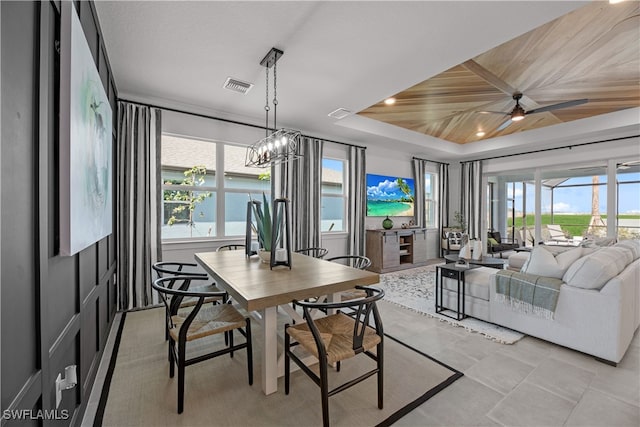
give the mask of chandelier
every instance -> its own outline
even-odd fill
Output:
[[[278,130],[277,125],[277,61],[283,55],[283,51],[272,47],[259,64],[265,67],[266,82],[265,113],[265,137],[247,148],[245,166],[260,167],[266,167],[293,160],[301,156],[297,153],[297,148],[301,135],[300,131],[282,128]],[[269,102],[269,70],[273,67],[273,89],[274,93],[273,104],[273,126],[274,132],[270,134],[269,121],[269,113],[270,109]]]

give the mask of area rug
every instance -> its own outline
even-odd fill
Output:
[[[254,383],[249,387],[247,379],[245,351],[236,352],[233,359],[223,356],[186,367],[185,409],[183,414],[177,414],[177,378],[170,379],[168,375],[167,344],[164,339],[164,312],[161,308],[126,313],[119,335],[94,425],[115,426],[193,426],[197,425],[236,426],[278,426],[323,425],[319,388],[302,371],[292,372],[290,394],[285,396],[283,378],[279,379],[277,392],[265,397],[261,390],[260,365],[261,342],[259,325],[253,321],[254,345]],[[384,410],[377,410],[376,378],[371,378],[329,399],[331,424],[335,426],[389,426],[462,376],[460,372],[388,336],[385,339]],[[360,374],[362,370],[370,369],[373,361],[365,356],[343,361],[340,373],[330,369],[331,388]],[[206,346],[223,344],[216,338],[201,344]]]
[[[493,324],[469,317],[459,321],[435,312],[435,265],[421,267],[389,273],[381,274],[379,286],[385,290],[384,300],[431,317],[437,318],[458,327],[462,327],[470,331],[476,332],[499,343],[513,344],[525,336],[521,333]]]

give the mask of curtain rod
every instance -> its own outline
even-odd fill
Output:
[[[163,110],[173,112],[190,115],[203,118],[210,119],[243,126],[251,127],[264,130],[267,130],[266,127],[229,119],[227,119],[209,115],[176,109],[175,108],[167,107],[125,99],[126,98],[117,98],[118,101],[126,102]],[[324,141],[359,148],[366,149],[367,147],[357,145],[313,136],[307,135],[301,135],[304,137],[323,140]],[[268,130],[275,131],[275,129],[269,128]]]
[[[413,157],[412,159],[417,160],[419,160],[433,163],[445,165],[449,165],[449,163],[443,162],[427,159],[425,159],[417,157]]]
[[[467,163],[475,161],[480,161],[496,159],[537,153],[550,151],[564,149],[571,149],[575,147],[578,147],[615,141],[634,138],[640,137],[640,134],[608,139],[588,142],[569,145],[559,147],[555,147],[543,149],[534,150],[520,153],[509,154],[471,160],[461,161],[460,164]]]

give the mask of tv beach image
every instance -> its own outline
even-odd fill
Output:
[[[414,216],[414,183],[413,179],[367,174],[367,216]]]

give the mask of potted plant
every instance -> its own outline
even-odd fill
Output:
[[[256,218],[255,230],[260,247],[258,254],[263,262],[270,262],[270,253],[272,249],[273,233],[273,224],[270,206],[265,194],[263,193],[263,208],[258,203],[251,204],[255,218]],[[278,234],[279,230],[275,230]]]

